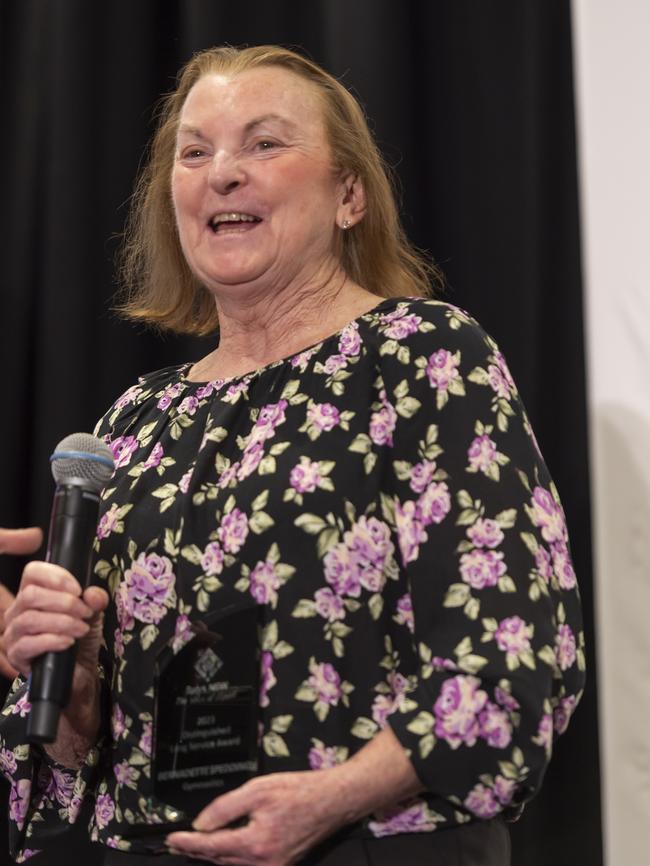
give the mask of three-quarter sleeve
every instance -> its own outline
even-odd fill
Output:
[[[27,681],[19,676],[14,682],[0,717],[0,769],[10,783],[9,816],[9,849],[18,864],[24,862],[47,847],[75,824],[82,821],[87,826],[94,809],[94,794],[101,754],[101,740],[89,750],[81,767],[76,771],[53,762],[40,747],[29,744],[26,737],[27,719],[30,709]]]
[[[565,519],[558,495],[538,448],[511,375],[495,343],[472,319],[446,304],[427,327],[426,316],[418,315],[419,328],[406,339],[389,346],[382,372],[386,405],[394,410],[395,425],[382,509],[394,527],[409,591],[398,604],[397,620],[410,623],[419,668],[408,698],[387,720],[406,750],[420,779],[430,792],[456,805],[459,814],[489,818],[502,811],[513,816],[539,786],[552,750],[553,736],[564,732],[584,686],[584,647],[578,590],[570,556]]]

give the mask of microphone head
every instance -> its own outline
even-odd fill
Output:
[[[57,485],[77,483],[89,488],[98,494],[106,485],[114,472],[114,459],[110,448],[100,439],[90,434],[84,433],[75,433],[69,435],[59,442],[50,458],[53,476]]]

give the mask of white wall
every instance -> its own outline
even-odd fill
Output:
[[[648,866],[650,862],[650,0],[573,0],[578,136],[584,259],[596,569],[596,592],[606,859],[607,866]]]

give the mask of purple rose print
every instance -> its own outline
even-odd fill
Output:
[[[474,438],[468,450],[468,457],[469,465],[472,471],[480,471],[486,474],[496,459],[497,453],[497,445],[486,433]]]
[[[479,688],[480,680],[472,675],[458,675],[443,682],[439,696],[434,705],[435,722],[434,731],[437,737],[446,740],[453,750],[463,744],[473,747],[480,734],[479,716],[487,702],[487,693]]]
[[[139,447],[137,439],[133,436],[121,436],[109,443],[109,446],[113,454],[116,469],[129,465],[132,456]]]
[[[261,462],[264,455],[264,441],[261,439],[257,440],[251,440],[245,447],[240,461],[236,471],[237,480],[243,480],[253,473],[258,467]]]
[[[398,541],[403,564],[405,565],[417,559],[419,554],[419,545],[427,540],[427,536],[421,512],[415,502],[407,501],[402,504],[396,501],[395,510],[395,516]]]
[[[437,468],[434,461],[425,460],[414,465],[411,470],[409,482],[409,486],[414,492],[419,494],[423,493],[430,483]]]
[[[460,571],[462,580],[474,589],[479,590],[496,586],[500,577],[506,573],[506,566],[503,560],[503,553],[495,551],[478,549],[463,554],[460,559]]]
[[[500,775],[496,775],[494,783],[494,792],[499,802],[503,806],[507,806],[512,800],[516,791],[516,781],[513,779],[508,779]]]
[[[132,386],[115,402],[115,409],[122,409],[128,405],[135,402],[138,396],[144,390],[139,386]]]
[[[0,751],[0,773],[6,776],[12,776],[16,774],[17,770],[17,763],[14,754],[10,749],[2,748]]]
[[[300,494],[314,492],[317,488],[321,480],[318,462],[311,461],[306,457],[301,457],[299,463],[291,471],[289,480],[291,486]]]
[[[426,368],[426,372],[430,385],[440,391],[447,391],[451,382],[459,377],[458,366],[459,362],[447,349],[440,349],[430,356]]]
[[[558,628],[557,634],[555,640],[555,653],[558,664],[561,670],[566,670],[572,666],[576,659],[576,642],[575,637],[570,627],[565,624],[561,624]]]
[[[319,347],[315,346],[293,357],[290,362],[292,367],[297,368],[302,372],[305,372],[310,358],[317,352]]]
[[[371,820],[368,826],[374,837],[379,838],[403,833],[424,832],[433,832],[436,828],[436,823],[425,801],[417,800],[406,807],[401,806],[386,813],[374,816],[377,820]]]
[[[143,465],[143,469],[146,470],[153,468],[157,468],[159,466],[164,455],[162,443],[157,442]]]
[[[260,695],[259,702],[261,707],[267,707],[270,702],[268,695],[269,690],[276,684],[277,680],[272,669],[274,659],[271,651],[263,651],[261,661],[261,672]]]
[[[479,782],[469,794],[464,801],[465,807],[477,817],[486,820],[494,817],[500,811],[501,807],[493,789]]]
[[[223,550],[218,542],[209,542],[206,547],[201,557],[201,567],[204,573],[209,576],[214,576],[219,574],[223,571],[224,558],[224,554]]]
[[[182,392],[183,388],[182,383],[178,382],[165,388],[157,403],[157,408],[164,412],[171,404],[173,399],[174,399]]]
[[[504,689],[498,686],[497,686],[494,691],[495,698],[498,704],[511,712],[515,711],[520,709],[520,704],[515,698]]]
[[[316,741],[309,752],[308,757],[310,769],[317,770],[335,767],[339,762],[336,756],[336,750],[332,747],[326,747],[321,742]]]
[[[502,619],[494,635],[498,648],[510,656],[516,657],[521,653],[530,649],[530,641],[529,639],[532,635],[532,627],[527,625],[525,621],[518,616]]]
[[[380,446],[384,445],[393,446],[392,434],[395,429],[397,418],[397,413],[395,409],[388,401],[386,397],[386,393],[383,389],[380,393],[380,398],[382,405],[380,409],[372,413],[370,421],[369,434],[373,443]]]
[[[338,347],[340,353],[345,356],[355,356],[359,354],[361,345],[361,341],[358,330],[358,324],[354,322],[345,327],[342,331],[339,338]]]
[[[187,395],[181,402],[178,407],[178,415],[186,415],[193,416],[196,412],[199,405],[199,401],[197,397],[193,395]]]
[[[488,365],[488,379],[490,387],[493,389],[497,397],[508,400],[516,393],[516,387],[506,363],[504,357],[501,352],[497,350],[493,356],[494,363]]]
[[[508,714],[501,708],[488,700],[479,716],[480,735],[490,746],[501,749],[505,748],[510,744],[512,736],[512,728]]]
[[[567,544],[563,541],[551,543],[551,553],[553,565],[553,570],[558,580],[560,588],[564,590],[570,590],[575,588],[577,581]]]
[[[158,624],[175,600],[175,577],[170,559],[154,554],[141,553],[125,572],[124,579],[118,588],[118,594],[123,605],[125,613],[142,622]]]
[[[325,579],[338,595],[359,596],[362,587],[372,592],[380,592],[385,583],[388,569],[392,568],[394,546],[390,538],[390,529],[386,524],[374,517],[367,518],[363,515],[344,535],[344,540],[329,550],[324,558]]]
[[[307,409],[307,418],[309,423],[319,432],[329,432],[340,423],[340,417],[338,409],[330,403],[315,403]]]
[[[123,712],[118,704],[114,702],[111,720],[111,726],[112,736],[114,741],[118,740],[126,730],[125,717]]]
[[[146,721],[143,725],[142,734],[138,744],[139,749],[147,756],[151,756],[152,750],[152,721]]]
[[[566,542],[568,537],[565,520],[562,510],[549,491],[537,485],[533,492],[530,511],[531,519],[534,525],[541,529],[542,536],[546,542]]]
[[[412,634],[414,631],[414,620],[412,602],[410,593],[406,593],[397,600],[397,613],[395,617],[395,621],[406,626]]]
[[[548,584],[553,574],[553,566],[551,556],[547,549],[543,545],[539,545],[535,557],[536,569],[540,575],[545,581]]]
[[[107,538],[111,533],[115,531],[120,521],[119,512],[119,507],[114,502],[110,509],[102,515],[97,526],[96,535],[99,540]]]
[[[218,537],[225,552],[234,554],[239,552],[245,542],[249,532],[247,515],[237,508],[233,508],[231,512],[223,516],[218,532]]]
[[[330,663],[314,663],[310,667],[311,674],[308,680],[308,685],[313,688],[316,694],[316,700],[324,704],[335,706],[337,705],[342,695],[341,680],[339,674]]]
[[[329,550],[326,554],[323,561],[325,578],[328,583],[338,595],[345,596],[358,597],[361,592],[361,586],[358,571],[348,548],[345,543],[341,542]]]
[[[177,617],[174,634],[171,644],[173,652],[176,653],[194,637],[194,632],[192,628],[190,620],[186,614],[181,614]]]
[[[497,548],[504,538],[504,534],[495,520],[479,518],[475,522],[467,531],[467,536],[476,547]]]
[[[570,695],[560,699],[558,705],[553,711],[553,726],[558,735],[563,734],[567,729],[571,717],[577,705],[577,699],[575,695]]]
[[[278,403],[265,405],[261,408],[250,436],[250,442],[257,441],[264,441],[273,436],[277,427],[285,422],[285,411],[288,405],[287,400],[282,399]]]
[[[113,819],[115,812],[115,805],[109,794],[101,794],[97,796],[95,804],[95,820],[98,828],[102,829],[107,826],[109,822]]]
[[[20,697],[12,709],[12,714],[18,714],[21,718],[25,718],[29,714],[31,710],[31,704],[28,698],[28,694],[27,692]]]
[[[265,561],[259,561],[250,573],[250,590],[251,594],[258,604],[270,604],[274,606],[277,602],[278,596],[277,591],[281,584],[281,580],[272,561],[267,560]]]
[[[187,494],[192,476],[193,472],[193,467],[186,471],[179,482],[178,488],[183,494]]]
[[[10,820],[16,823],[19,830],[23,827],[29,806],[31,789],[31,781],[26,779],[21,779],[15,782],[12,782],[11,787],[9,803],[9,816]]]
[[[417,508],[424,526],[441,523],[450,511],[451,507],[451,500],[448,485],[444,482],[432,482],[427,487],[420,497],[417,502]]]
[[[534,743],[544,748],[547,757],[551,757],[553,742],[553,716],[549,713],[545,713],[540,720],[537,733],[532,739]]]
[[[129,765],[127,760],[121,762],[114,765],[113,769],[116,780],[120,785],[132,786],[138,778],[138,772],[136,768]]]
[[[336,354],[328,357],[323,366],[325,373],[332,375],[347,366],[348,360],[346,356],[342,354]]]
[[[316,591],[314,596],[316,609],[319,615],[331,623],[337,620],[345,619],[345,607],[342,599],[329,588],[324,588]]]
[[[401,340],[417,332],[418,327],[422,320],[421,317],[414,314],[404,314],[399,317],[393,319],[384,332],[389,339]]]

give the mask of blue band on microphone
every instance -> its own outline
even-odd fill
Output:
[[[100,455],[87,452],[77,451],[57,451],[52,454],[49,459],[51,463],[58,459],[77,459],[100,463],[112,469],[116,468],[112,459]]]

